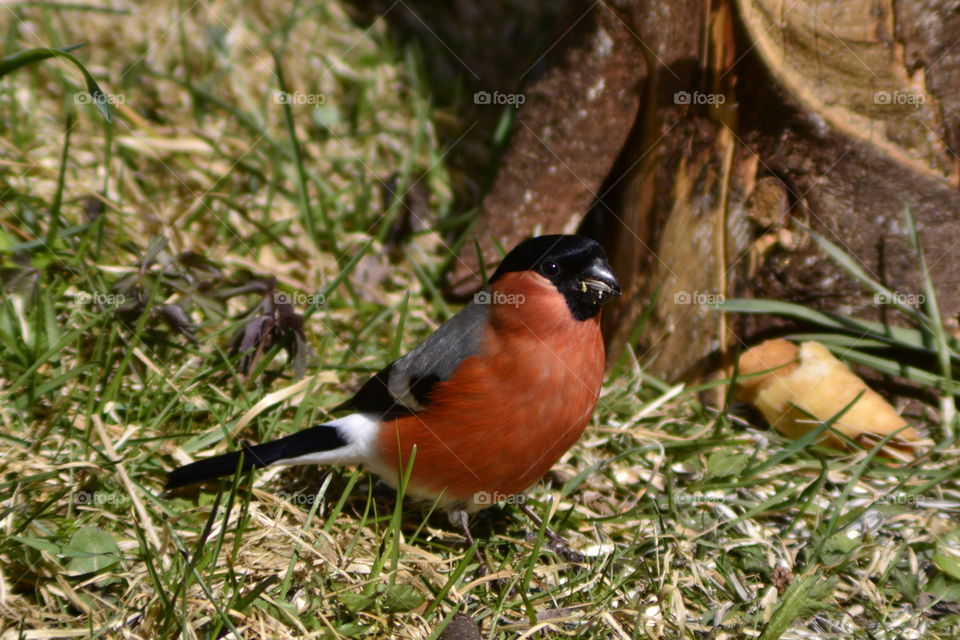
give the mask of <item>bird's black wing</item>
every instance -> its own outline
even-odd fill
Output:
[[[425,408],[429,394],[437,382],[447,380],[463,359],[476,354],[480,346],[488,317],[488,305],[471,302],[441,326],[423,342],[407,354],[387,366],[364,383],[352,398],[337,407],[392,418],[419,412]]]

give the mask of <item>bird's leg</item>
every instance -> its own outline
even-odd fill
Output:
[[[549,542],[550,548],[566,560],[570,562],[583,562],[584,558],[583,555],[573,550],[562,536],[553,531],[549,526],[543,527],[543,521],[525,502],[519,505],[521,510],[527,517],[531,519],[538,528],[542,527]]]
[[[479,566],[478,573],[483,576],[493,573],[480,552],[479,547],[474,547],[475,540],[472,535],[469,528],[469,515],[464,509],[453,509],[448,512],[448,517],[451,523],[458,528],[465,538],[469,546],[474,548],[475,559]]]

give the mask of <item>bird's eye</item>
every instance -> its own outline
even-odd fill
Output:
[[[545,276],[552,277],[558,275],[560,271],[559,265],[555,262],[551,261],[547,261],[540,265],[540,270]]]

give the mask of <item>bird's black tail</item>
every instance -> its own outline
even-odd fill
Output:
[[[224,476],[233,475],[238,468],[244,471],[254,468],[260,468],[290,460],[311,453],[334,450],[349,444],[334,425],[320,425],[312,427],[277,440],[249,447],[245,446],[242,451],[232,452],[184,465],[169,472],[165,488],[172,489]],[[241,454],[244,459],[240,462]]]

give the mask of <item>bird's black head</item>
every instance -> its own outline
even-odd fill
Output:
[[[594,317],[599,311],[601,306],[621,294],[621,289],[608,263],[604,252],[599,243],[587,237],[574,235],[544,235],[525,240],[509,252],[490,279],[491,284],[506,273],[528,271],[536,272],[553,283],[564,297],[573,316],[578,320],[585,320]]]

